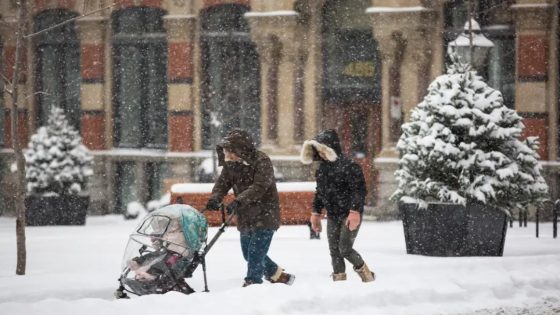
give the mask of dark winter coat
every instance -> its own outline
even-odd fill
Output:
[[[315,175],[317,184],[316,188],[316,192],[313,204],[313,212],[320,213],[323,208],[326,208],[328,217],[337,218],[348,216],[349,210],[353,210],[363,213],[364,201],[367,194],[364,176],[360,166],[351,159],[343,155],[338,136],[334,130],[325,130],[317,135],[313,140],[305,141],[302,150],[302,163],[309,164],[313,161],[319,161],[320,163]],[[327,160],[322,159],[319,155],[318,152],[323,152],[326,156]]]
[[[272,163],[269,157],[264,153],[256,150],[250,136],[245,130],[235,129],[227,134],[216,147],[219,165],[223,166],[221,173],[214,186],[211,198],[221,201],[230,189],[232,188],[237,201],[241,202],[237,211],[237,226],[239,231],[246,232],[262,229],[277,230],[280,225],[280,218],[279,201]],[[244,160],[241,162],[225,161],[224,147],[233,152]]]

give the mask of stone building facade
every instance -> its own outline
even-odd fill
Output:
[[[61,106],[72,123],[80,130],[84,143],[95,155],[95,175],[90,185],[91,213],[118,213],[130,201],[156,199],[171,182],[199,180],[199,165],[210,158],[215,141],[229,128],[242,126],[251,132],[262,150],[270,154],[283,180],[306,180],[312,178],[312,170],[298,163],[299,149],[303,141],[325,128],[335,128],[341,136],[345,153],[354,157],[363,167],[369,187],[370,213],[378,215],[394,213],[394,206],[387,201],[396,184],[393,173],[397,166],[398,154],[394,147],[410,111],[422,98],[430,81],[443,72],[447,42],[459,33],[467,17],[466,1],[458,0],[48,0],[27,0],[29,17],[27,35],[69,20],[65,24],[27,38],[23,57],[24,67],[19,85],[23,94],[18,105],[18,136],[24,145],[43,122],[50,106]],[[472,14],[481,24],[483,33],[495,43],[483,74],[492,86],[502,90],[507,104],[524,116],[527,134],[540,136],[542,146],[540,152],[554,199],[559,196],[558,131],[559,84],[558,43],[558,0],[472,0]],[[9,170],[12,162],[10,114],[14,107],[6,92],[0,98],[0,214],[12,212],[14,177]],[[15,52],[15,1],[0,1],[0,68],[5,77],[12,77]]]

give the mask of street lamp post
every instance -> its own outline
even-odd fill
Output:
[[[454,40],[449,43],[449,47],[450,51],[455,53],[460,57],[462,61],[471,64],[472,67],[480,73],[483,69],[487,59],[489,51],[494,45],[491,41],[484,36],[481,32],[480,26],[477,21],[471,18],[470,20],[466,22],[462,33]]]

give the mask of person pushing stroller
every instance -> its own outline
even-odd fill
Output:
[[[231,188],[236,198],[226,208],[229,214],[233,213],[237,214],[237,227],[240,233],[241,248],[243,256],[247,263],[247,272],[244,280],[243,287],[264,282],[263,277],[272,283],[282,283],[290,285],[294,282],[295,276],[286,272],[267,256],[274,232],[280,227],[280,215],[279,200],[272,162],[266,154],[256,149],[250,135],[244,130],[236,128],[230,131],[220,142],[216,147],[218,158],[218,164],[223,167],[221,172],[212,190],[212,194],[206,205],[207,210],[218,210],[223,199]]]

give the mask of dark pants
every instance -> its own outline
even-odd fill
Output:
[[[327,217],[327,234],[333,270],[334,273],[345,273],[345,263],[344,259],[347,259],[355,268],[359,268],[363,266],[364,262],[362,258],[358,252],[352,248],[361,224],[360,224],[356,230],[350,231],[346,225],[345,226],[346,217],[338,218],[333,218]]]
[[[278,265],[270,259],[267,255],[272,239],[274,232],[273,230],[256,230],[258,231],[246,232],[242,232],[240,235],[241,246],[244,259],[247,261],[247,275],[245,280],[254,283],[263,283],[262,276],[271,277],[277,272]]]

